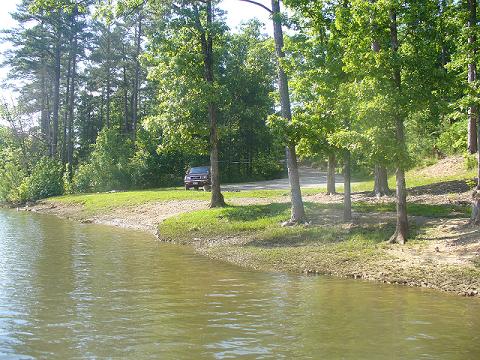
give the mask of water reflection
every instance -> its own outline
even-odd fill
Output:
[[[82,225],[40,215],[2,211],[0,215],[0,356],[27,358],[107,358],[164,359],[321,359],[431,359],[477,359],[480,349],[480,302],[431,291],[325,278],[253,272],[196,256],[186,249],[161,244],[143,233],[123,231],[101,226]]]

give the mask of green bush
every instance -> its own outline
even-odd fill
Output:
[[[464,152],[467,148],[467,131],[468,125],[466,120],[462,120],[454,123],[449,126],[445,131],[441,133],[437,142],[437,147],[443,154],[447,155],[460,154]]]
[[[63,194],[64,187],[63,180],[63,167],[61,163],[53,158],[43,157],[35,166],[30,176],[24,178],[19,187],[20,198],[21,202],[32,201]]]
[[[283,168],[282,164],[278,162],[274,155],[270,154],[259,154],[252,160],[252,165],[253,175],[258,178],[265,179],[265,180],[272,179],[279,177],[283,173]]]
[[[105,129],[98,135],[96,143],[93,147],[93,151],[88,162],[80,165],[73,177],[72,186],[72,190],[76,192],[90,192],[94,191],[101,192],[115,189],[122,190],[130,188],[132,183],[132,177],[130,173],[130,159],[133,155],[133,147],[130,140],[114,129]]]
[[[19,150],[14,150],[7,148],[2,151],[0,155],[0,201],[13,204],[18,204],[22,202],[22,197],[20,191],[20,185],[26,175],[19,162],[20,154]]]

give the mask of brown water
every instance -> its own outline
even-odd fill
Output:
[[[453,296],[433,291],[328,278],[254,272],[197,256],[187,249],[161,244],[147,234],[93,225],[83,225],[36,214],[0,211],[0,358],[57,358],[208,359],[480,359],[480,301]]]

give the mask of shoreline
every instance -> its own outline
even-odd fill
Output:
[[[156,237],[159,241],[175,243],[193,248],[195,252],[206,257],[261,271],[300,273],[311,275],[325,275],[346,278],[360,279],[390,284],[396,284],[405,286],[430,288],[463,296],[480,298],[480,267],[472,264],[464,258],[447,253],[452,244],[440,240],[427,246],[414,241],[403,246],[380,243],[376,247],[362,245],[356,250],[341,249],[341,241],[334,245],[326,244],[304,245],[290,244],[284,245],[273,244],[258,245],[264,240],[262,233],[257,232],[244,234],[220,234],[216,236],[182,236],[174,238],[162,234],[161,224],[198,210],[202,211],[208,207],[208,202],[201,200],[181,200],[154,202],[116,208],[94,213],[86,212],[82,205],[63,203],[53,200],[47,200],[17,210],[49,214],[83,223],[93,223],[148,232]],[[343,233],[348,234],[365,226],[364,219],[372,216],[355,213],[356,219],[354,225],[335,224]],[[440,228],[449,226],[467,230],[464,219],[437,219],[435,226]],[[286,198],[259,200],[264,204],[287,204]],[[410,217],[413,224],[425,221],[419,217]],[[477,240],[474,244],[480,250],[480,245]],[[251,199],[246,204],[258,202]],[[241,200],[234,203],[244,205]]]

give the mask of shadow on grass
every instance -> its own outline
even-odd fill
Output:
[[[457,205],[451,204],[447,205],[437,204],[427,204],[407,203],[407,211],[409,215],[416,216],[451,218],[462,217],[469,217],[469,213],[470,211],[469,206],[463,205]],[[360,213],[379,212],[396,212],[396,203],[383,203],[379,204],[364,202],[357,202],[352,205],[354,210]]]
[[[337,226],[300,227],[302,226],[276,229],[267,233],[262,233],[255,239],[245,245],[260,248],[277,248],[294,247],[317,246],[332,244],[338,244],[351,245],[356,247],[371,246],[388,240],[395,228],[395,224],[381,224],[377,225],[364,227],[359,226],[349,229]]]
[[[414,187],[409,189],[408,191],[410,195],[444,195],[452,193],[462,193],[471,190],[465,180],[455,180],[451,181],[446,181],[427,185]]]
[[[291,205],[287,203],[276,203],[274,204],[257,205],[239,206],[234,206],[225,208],[221,216],[221,217],[226,219],[230,221],[254,221],[263,218],[276,217],[281,215],[287,212]]]
[[[221,217],[230,221],[239,222],[253,221],[265,218],[275,218],[283,215],[287,221],[291,207],[290,203],[273,203],[271,204],[241,206],[234,206],[225,208],[221,216]],[[307,216],[321,210],[335,207],[335,205],[309,203],[305,203],[305,207],[307,214]]]

